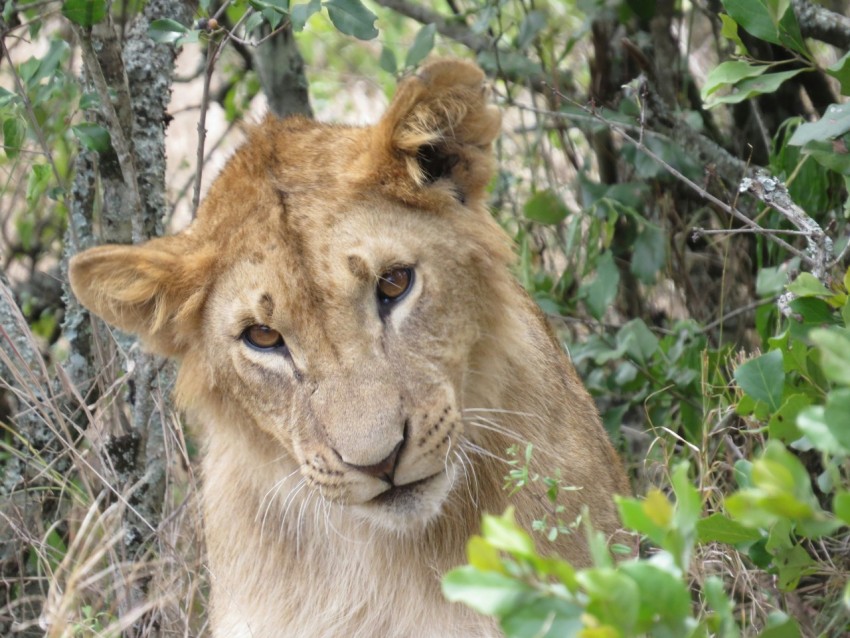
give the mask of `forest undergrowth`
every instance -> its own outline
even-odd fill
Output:
[[[494,99],[504,109],[504,130],[496,148],[500,169],[490,188],[492,212],[517,243],[517,277],[555,324],[627,463],[636,497],[619,499],[620,517],[640,542],[640,559],[618,561],[588,521],[561,520],[570,488],[555,471],[538,475],[528,469],[535,450],[519,445],[509,451],[505,490],[542,481],[549,497],[532,531],[517,528],[511,512],[491,512],[469,546],[469,563],[444,576],[444,595],[498,619],[507,637],[847,636],[850,631],[850,275],[847,258],[850,210],[850,7],[844,1],[700,0],[695,2],[486,0],[200,1],[196,7],[174,0],[134,2],[24,0],[4,3],[0,20],[0,120],[3,136],[0,191],[0,630],[2,636],[205,636],[207,591],[196,461],[201,444],[172,407],[173,368],[86,314],[67,289],[67,258],[94,244],[138,242],[184,225],[244,122],[261,110],[333,117],[354,111],[375,119],[401,74],[413,72],[430,54],[474,58],[491,77]],[[594,550],[594,566],[581,570],[547,553],[547,543],[559,534],[589,534]]]

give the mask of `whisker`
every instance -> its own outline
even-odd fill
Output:
[[[464,423],[478,428],[496,433],[523,444],[527,442],[515,433],[502,426],[482,417],[476,417],[473,419],[468,420],[464,419]]]
[[[300,542],[301,530],[304,523],[304,518],[305,510],[309,508],[307,507],[316,494],[316,490],[311,490],[306,499],[303,498],[299,511],[298,517],[296,523],[296,555],[300,554]]]
[[[480,413],[502,414],[514,416],[518,416],[540,420],[539,415],[528,412],[523,412],[499,408],[463,408],[461,412]]]
[[[511,464],[511,460],[499,456],[488,450],[468,440],[464,440],[461,444],[462,449],[477,455],[494,459],[507,465]]]
[[[285,482],[287,480],[299,471],[300,468],[296,468],[295,470],[273,484],[265,494],[261,500],[255,520],[255,522],[259,518],[263,505],[272,492],[276,493],[269,500],[269,505],[266,506],[263,516],[264,521],[270,505],[277,493]]]
[[[298,483],[289,493],[286,498],[282,507],[283,511],[283,514],[281,518],[281,531],[282,531],[284,522],[288,516],[289,510],[295,500],[296,495],[306,487],[307,481],[305,477],[303,477]]]
[[[298,468],[296,470],[287,475],[275,483],[264,495],[258,508],[257,517],[260,515],[260,510],[263,511],[261,524],[260,537],[261,543],[264,535],[264,530],[268,515],[273,504],[285,482],[298,472]],[[268,499],[264,509],[262,504]]]
[[[479,508],[479,488],[477,476],[474,466],[466,453],[460,445],[454,453],[462,469],[468,493],[474,505]],[[475,488],[474,493],[470,481],[470,474],[472,475]]]

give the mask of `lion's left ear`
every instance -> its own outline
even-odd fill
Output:
[[[401,160],[408,177],[418,188],[448,184],[457,198],[464,203],[480,198],[494,170],[491,145],[500,131],[501,117],[499,110],[488,102],[489,92],[483,71],[474,64],[459,60],[440,60],[424,66],[418,74],[402,81],[386,113],[376,127],[376,142],[382,151],[390,153],[389,165]],[[392,175],[389,180],[397,180],[399,175]]]

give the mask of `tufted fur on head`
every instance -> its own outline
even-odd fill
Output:
[[[514,255],[508,238],[487,210],[483,199],[494,168],[491,146],[501,124],[498,110],[489,103],[484,74],[471,63],[441,59],[402,81],[384,116],[372,127],[346,127],[294,117],[279,121],[271,116],[255,127],[213,183],[192,225],[185,232],[136,246],[101,246],[81,253],[70,261],[70,282],[81,303],[108,322],[139,335],[149,348],[180,360],[176,397],[204,440],[203,499],[212,588],[211,627],[216,638],[299,636],[364,638],[368,636],[477,637],[497,635],[493,622],[442,599],[440,575],[465,560],[465,545],[485,512],[499,513],[513,503],[524,526],[542,515],[546,486],[530,485],[511,497],[502,489],[508,446],[534,444],[532,472],[559,475],[577,490],[563,492],[563,520],[570,522],[587,510],[595,528],[613,536],[619,528],[612,494],[628,492],[628,482],[590,399],[542,313],[510,274]],[[579,565],[589,564],[590,552],[584,534],[562,534],[549,549]]]

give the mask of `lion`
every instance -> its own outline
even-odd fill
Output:
[[[499,635],[495,622],[441,597],[440,575],[465,561],[465,543],[478,531],[482,512],[500,513],[512,503],[525,526],[545,508],[544,485],[532,484],[511,495],[503,487],[510,445],[532,443],[534,466],[577,488],[563,493],[564,519],[574,520],[586,511],[595,528],[611,536],[619,529],[613,494],[629,492],[629,483],[590,398],[545,317],[511,274],[513,244],[486,208],[486,187],[495,169],[491,145],[501,129],[500,110],[489,103],[484,73],[471,62],[438,59],[403,81],[378,124],[361,128],[321,123],[297,116],[281,120],[270,116],[252,129],[215,181],[188,230],[136,246],[110,245],[89,249],[70,260],[70,283],[81,304],[113,326],[139,335],[148,349],[179,361],[175,401],[197,426],[204,444],[202,494],[211,588],[211,628],[215,637],[466,637]],[[591,563],[585,533],[561,534],[548,550],[582,567]]]

